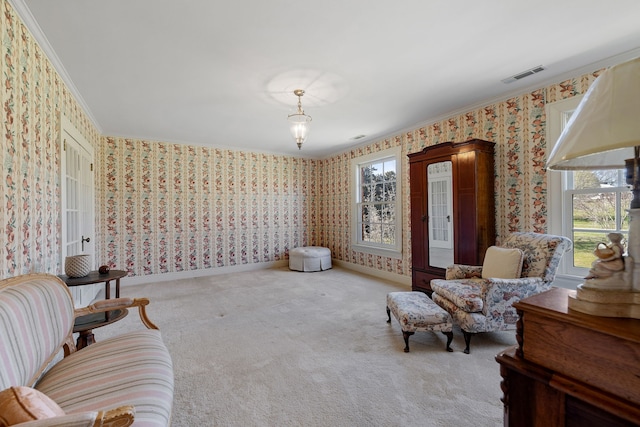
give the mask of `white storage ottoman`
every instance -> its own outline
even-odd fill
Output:
[[[300,247],[290,250],[289,255],[289,268],[292,270],[307,272],[320,271],[327,270],[332,268],[331,253],[330,249],[325,247],[313,246],[309,246],[305,247]]]

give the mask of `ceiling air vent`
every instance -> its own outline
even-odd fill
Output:
[[[545,68],[541,65],[536,67],[535,67],[519,73],[508,78],[502,80],[503,83],[511,83],[529,76],[540,72],[544,70]]]

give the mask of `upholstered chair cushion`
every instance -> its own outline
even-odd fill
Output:
[[[135,422],[145,426],[169,426],[173,396],[173,377],[172,362],[158,330],[139,330],[102,340],[66,357],[50,369],[36,385],[37,389],[45,393],[57,402],[68,414],[131,405],[135,407]]]
[[[452,302],[459,309],[467,313],[480,312],[484,309],[484,295],[486,284],[486,280],[477,278],[473,279],[449,280],[431,280],[431,286],[434,292]]]
[[[511,279],[520,278],[524,256],[523,251],[517,248],[504,248],[495,246],[491,246],[486,250],[482,271],[482,278],[492,278]]]
[[[44,394],[32,388],[24,386],[13,386],[0,392],[0,427],[5,427],[30,421],[55,417],[65,415],[65,413],[55,402]]]

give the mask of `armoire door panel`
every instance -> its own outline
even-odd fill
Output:
[[[425,185],[426,171],[423,164],[410,168],[410,212],[411,228],[416,233],[411,233],[412,265],[421,270],[427,267],[426,254],[428,248],[425,243],[428,239],[427,229],[422,225],[426,220],[426,202],[423,196],[423,190]]]
[[[417,196],[412,195],[410,198],[411,210],[411,226],[415,233],[411,232],[412,265],[416,268],[423,269],[427,267],[426,258],[426,252],[428,249],[425,245],[425,241],[428,242],[427,228],[422,225],[426,221],[423,204],[423,199],[421,195]]]

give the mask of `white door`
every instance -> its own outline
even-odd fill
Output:
[[[62,201],[63,205],[62,222],[62,264],[64,270],[64,260],[66,256],[81,254],[90,254],[92,259],[92,270],[95,269],[94,250],[95,239],[94,226],[94,178],[93,173],[94,155],[93,148],[73,125],[63,115],[61,119],[62,177]],[[70,288],[77,307],[89,305],[100,290],[100,285],[75,286]]]

